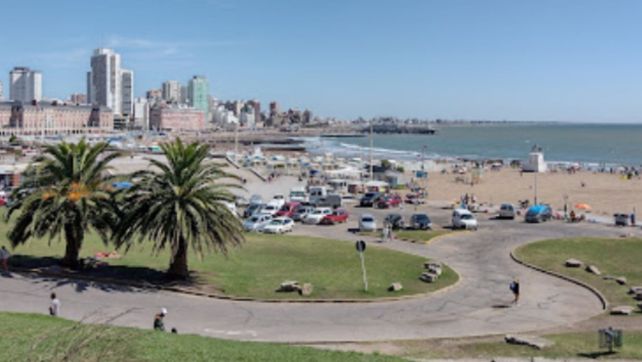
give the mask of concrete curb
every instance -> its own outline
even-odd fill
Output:
[[[132,281],[127,282],[122,280],[110,278],[94,278],[90,276],[79,274],[60,272],[53,272],[36,269],[32,269],[16,267],[12,267],[11,272],[19,274],[36,275],[94,282],[95,283],[116,285],[148,290],[157,290],[202,297],[223,300],[247,302],[272,303],[308,303],[327,304],[332,303],[337,304],[360,303],[379,303],[418,299],[440,293],[450,289],[459,284],[462,278],[454,269],[450,268],[457,277],[457,282],[431,292],[420,293],[400,296],[396,297],[384,297],[373,299],[267,299],[236,296],[187,290],[179,287],[170,287],[140,282]]]
[[[547,274],[572,283],[582,287],[588,290],[596,296],[600,301],[602,305],[602,308],[605,312],[609,307],[608,301],[600,291],[590,285],[571,277],[552,271],[548,270],[526,262],[518,258],[515,254],[515,252],[519,247],[514,249],[510,251],[510,256],[515,262],[524,266],[531,269]]]
[[[405,238],[394,238],[397,240],[406,242],[422,244],[427,245],[430,243],[451,237],[457,236],[460,235],[467,233],[471,233],[471,231],[469,230],[463,230],[461,231],[450,231],[446,233],[439,235],[436,236],[430,239],[425,241],[423,240],[409,239]]]

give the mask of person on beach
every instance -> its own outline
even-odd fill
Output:
[[[9,251],[7,250],[5,246],[2,246],[0,249],[0,260],[2,264],[2,266],[5,272],[8,272],[8,262],[11,255]]]
[[[519,280],[515,278],[510,284],[510,289],[512,292],[514,296],[513,304],[517,304],[519,300],[520,292],[520,287]]]
[[[59,315],[61,303],[59,299],[57,298],[56,293],[51,293],[50,297],[51,303],[50,301],[49,312],[50,316],[54,316],[54,317]]]
[[[156,314],[154,320],[153,326],[154,330],[161,331],[165,331],[164,321],[164,317],[165,317],[167,313],[167,309],[166,308],[162,308],[160,312],[161,313]]]

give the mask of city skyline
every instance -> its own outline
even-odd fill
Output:
[[[93,49],[101,47],[113,48],[136,75],[134,96],[138,97],[169,79],[186,83],[195,74],[202,74],[209,80],[211,94],[220,99],[258,99],[266,104],[274,99],[287,108],[312,109],[317,115],[344,118],[390,116],[423,118],[611,122],[642,122],[642,109],[638,100],[642,95],[642,52],[634,36],[641,28],[635,17],[642,5],[631,0],[613,4],[605,1],[529,2],[492,1],[481,3],[465,1],[440,2],[406,1],[399,3],[354,1],[304,5],[291,1],[272,2],[207,0],[192,2],[188,8],[173,0],[163,7],[149,7],[147,0],[119,8],[120,1],[83,7],[78,0],[57,4],[32,0],[4,5],[15,14],[29,9],[31,28],[24,30],[18,41],[5,31],[0,37],[3,54],[0,65],[6,100],[9,92],[8,72],[16,66],[27,66],[43,73],[43,96],[65,99],[71,94],[84,92],[86,72]],[[21,17],[4,18],[5,27],[19,27]],[[52,15],[61,20],[51,32],[44,27]],[[159,24],[171,21],[183,25],[168,32]],[[109,15],[118,12],[119,21],[111,21]],[[104,15],[98,20],[91,18],[96,12]],[[145,18],[139,17],[145,7]]]

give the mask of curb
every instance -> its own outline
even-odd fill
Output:
[[[446,239],[450,237],[453,237],[464,234],[471,233],[471,231],[469,230],[462,230],[460,231],[449,231],[443,234],[439,235],[436,236],[428,240],[421,240],[402,238],[396,238],[396,240],[413,243],[415,243],[427,245],[433,242],[438,241],[442,239]]]
[[[235,296],[187,290],[179,287],[170,287],[133,281],[127,282],[118,279],[108,278],[93,278],[87,275],[59,272],[50,272],[37,269],[30,269],[18,267],[12,267],[12,272],[19,274],[27,274],[71,279],[95,282],[96,283],[126,286],[141,289],[166,291],[180,294],[204,297],[214,299],[245,302],[272,303],[312,303],[321,304],[378,303],[391,302],[418,299],[436,294],[450,289],[460,283],[462,278],[454,269],[450,268],[457,277],[455,283],[430,292],[421,293],[406,295],[395,297],[384,297],[373,299],[267,299]]]
[[[602,293],[592,286],[574,278],[552,271],[542,268],[526,262],[518,258],[515,254],[515,252],[519,247],[514,249],[510,251],[510,256],[513,261],[526,267],[540,272],[546,274],[556,277],[582,287],[588,290],[596,296],[600,301],[602,305],[602,309],[605,311],[609,309],[609,304],[607,300]]]

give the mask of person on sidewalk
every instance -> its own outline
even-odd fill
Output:
[[[59,299],[57,298],[56,293],[51,293],[50,298],[51,300],[49,308],[49,314],[52,316],[57,316],[59,315],[61,303]]]
[[[162,308],[160,312],[161,313],[156,314],[154,320],[153,326],[154,330],[161,331],[165,331],[164,320],[164,318],[167,314],[167,310],[166,308]]]
[[[0,248],[0,260],[2,264],[3,270],[6,272],[8,272],[8,262],[11,255],[4,245]]]
[[[516,277],[510,284],[510,289],[512,292],[514,296],[513,304],[517,304],[519,300],[520,292],[520,286],[519,281]]]

